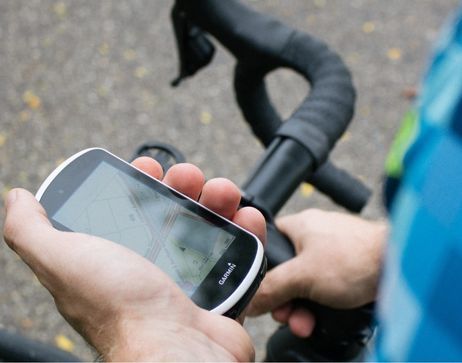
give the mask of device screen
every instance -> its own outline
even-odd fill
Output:
[[[165,272],[182,288],[185,293],[191,296],[234,240],[235,236],[221,228],[213,225],[205,219],[197,215],[128,174],[121,171],[105,161],[101,161],[85,180],[70,196],[67,200],[51,217],[59,223],[73,231],[91,234],[116,242],[129,248],[150,260]]]

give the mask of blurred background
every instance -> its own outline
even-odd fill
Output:
[[[170,19],[171,1],[128,0],[108,1],[0,0],[0,190],[2,199],[10,188],[20,186],[35,192],[40,184],[58,163],[79,150],[93,146],[103,147],[124,158],[129,159],[138,145],[149,140],[158,140],[173,144],[185,154],[188,161],[200,166],[208,178],[224,176],[239,184],[243,182],[263,150],[246,126],[234,101],[231,82],[234,60],[220,45],[211,65],[173,90],[169,83],[178,74],[178,62]],[[335,163],[359,177],[375,191],[363,215],[369,218],[384,218],[380,197],[383,164],[390,143],[402,117],[416,94],[433,43],[444,20],[457,6],[458,0],[349,0],[253,0],[246,4],[321,38],[340,54],[351,69],[358,94],[356,112],[350,128],[338,143],[332,157]],[[52,299],[27,268],[5,245],[0,245],[0,327],[13,330],[72,352],[86,360],[92,360],[92,352],[55,310]],[[305,81],[292,72],[281,70],[267,77],[271,95],[282,115],[288,117],[310,89]],[[302,185],[281,213],[289,213],[309,207],[340,209],[307,185]],[[258,360],[264,357],[264,344],[277,325],[267,316],[247,320],[246,325],[256,344]],[[4,214],[2,210],[0,221],[2,225]]]

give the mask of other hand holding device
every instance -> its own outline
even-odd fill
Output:
[[[372,302],[376,297],[387,233],[386,223],[369,221],[356,216],[335,212],[330,212],[314,209],[308,209],[301,212],[279,218],[276,224],[280,231],[286,235],[294,245],[296,257],[281,264],[269,272],[253,301],[249,311],[249,315],[258,315],[271,311],[274,319],[289,326],[294,334],[300,337],[308,337],[314,328],[314,317],[303,308],[292,303],[294,299],[304,298],[323,305],[339,309],[351,309]]]

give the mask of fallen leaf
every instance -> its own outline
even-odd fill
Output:
[[[41,107],[41,100],[33,91],[29,90],[27,90],[23,95],[23,100],[29,108],[33,109],[37,109]]]
[[[311,184],[307,183],[302,183],[301,188],[300,186],[300,191],[303,197],[307,198],[311,196],[311,195],[314,191],[314,187]]]
[[[387,52],[387,54],[388,58],[395,61],[401,59],[401,50],[398,48],[390,48]]]
[[[108,54],[109,50],[109,44],[105,42],[101,44],[98,49],[99,53],[104,56]]]
[[[59,1],[53,5],[53,11],[58,17],[63,18],[67,15],[67,7],[65,3],[61,1]]]
[[[4,133],[0,133],[0,147],[2,147],[6,142],[7,138],[5,134]]]
[[[145,77],[147,73],[148,73],[146,68],[141,66],[136,68],[134,73],[137,78],[141,79]]]
[[[60,334],[56,336],[55,337],[55,342],[56,346],[63,350],[68,352],[72,352],[74,350],[75,346],[75,345],[70,339],[65,336],[61,334]]]
[[[362,27],[363,32],[367,34],[370,33],[372,33],[375,29],[375,24],[373,22],[369,21],[367,22],[365,22]]]
[[[211,123],[212,121],[212,115],[210,113],[206,111],[202,111],[200,117],[200,122],[205,125],[207,125]]]
[[[345,131],[342,136],[341,135],[340,141],[345,142],[351,139],[351,133],[349,131]]]

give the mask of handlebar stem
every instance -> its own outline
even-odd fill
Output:
[[[273,215],[277,213],[294,191],[306,177],[312,173],[313,163],[313,157],[301,144],[294,140],[287,138],[278,137],[272,141],[262,158],[248,179],[243,185],[244,196],[249,200],[253,200],[265,210]]]

